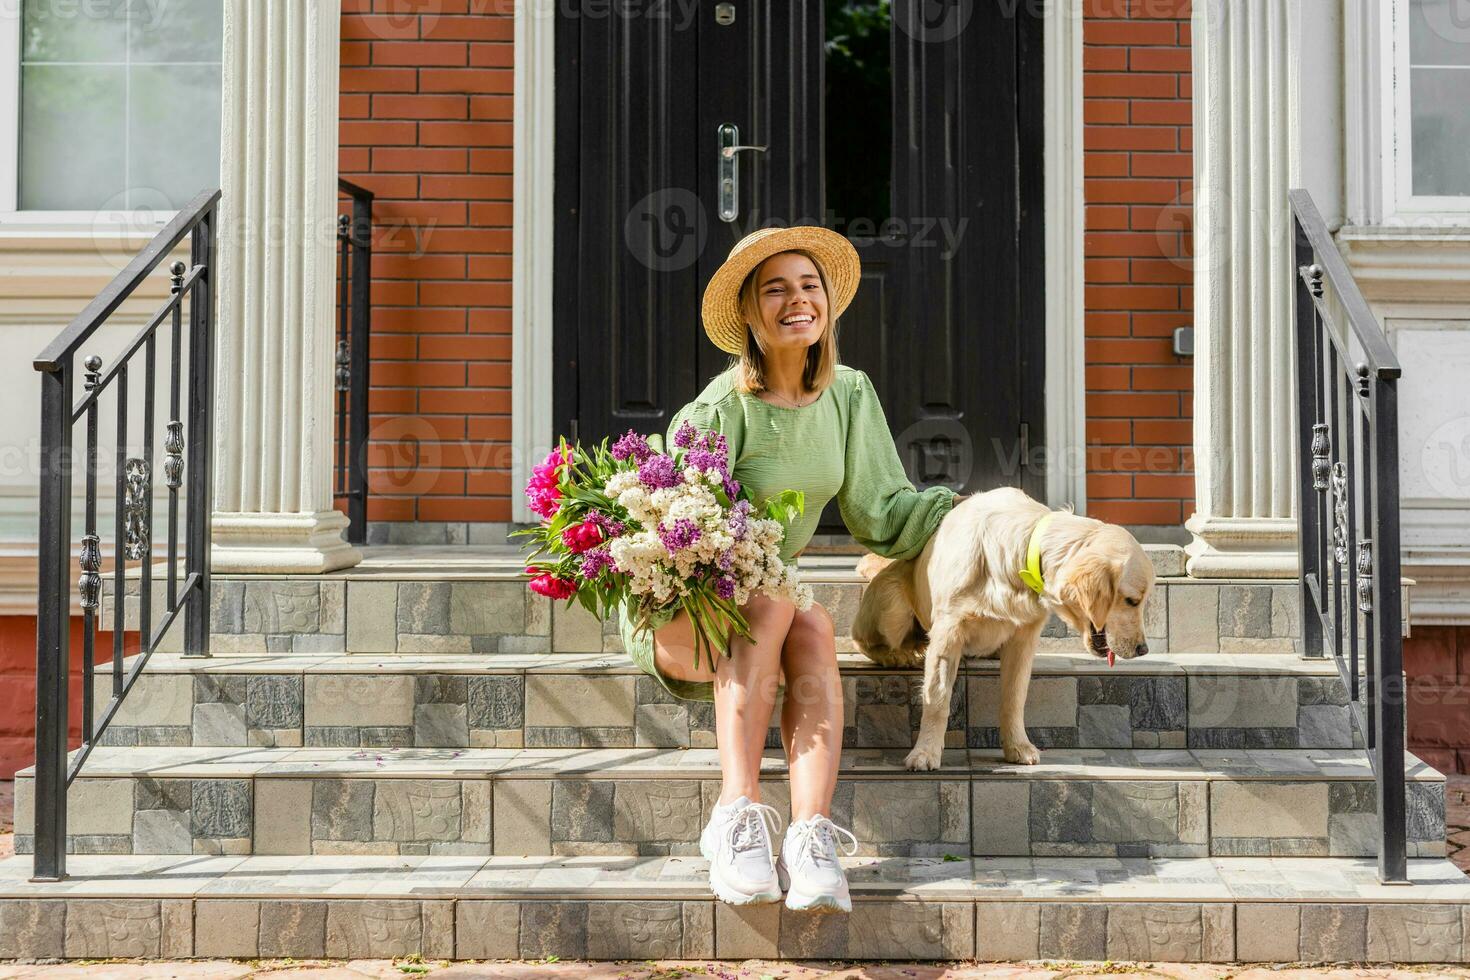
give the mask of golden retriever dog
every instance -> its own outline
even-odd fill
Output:
[[[1101,658],[1131,658],[1147,654],[1142,615],[1155,581],[1153,565],[1135,538],[1121,527],[1066,512],[1053,512],[1016,488],[1003,488],[971,496],[957,503],[916,558],[898,562],[867,554],[857,568],[868,581],[851,634],[867,658],[883,666],[924,666],[922,721],[916,743],[904,762],[910,770],[938,769],[956,673],[962,656],[999,657],[1001,686],[1000,737],[1007,762],[1036,765],[1041,755],[1027,736],[1023,715],[1038,638],[1053,612],[1079,632],[1085,652]],[[1042,591],[1036,592],[1023,581],[1033,531],[1050,515],[1038,538]]]

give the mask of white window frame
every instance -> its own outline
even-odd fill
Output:
[[[21,5],[26,0],[0,0],[0,233],[7,231],[77,231],[95,235],[127,237],[165,225],[177,212],[154,212],[152,221],[143,221],[137,213],[127,210],[88,210],[76,211],[20,210],[18,204],[20,99]]]
[[[1470,195],[1458,196],[1414,195],[1412,187],[1412,130],[1410,52],[1410,0],[1389,0],[1383,13],[1386,29],[1382,33],[1385,46],[1382,63],[1388,70],[1383,94],[1384,128],[1385,139],[1382,147],[1384,184],[1383,195],[1386,216],[1390,222],[1399,219],[1408,222],[1430,216],[1457,219],[1455,223],[1470,223]],[[1470,69],[1466,69],[1466,78],[1470,81]]]

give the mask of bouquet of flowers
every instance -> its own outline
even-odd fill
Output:
[[[657,435],[652,441],[630,430],[609,448],[607,440],[589,449],[562,441],[535,469],[525,490],[531,509],[543,519],[539,526],[518,532],[535,544],[527,561],[531,590],[551,598],[577,602],[603,619],[628,601],[637,628],[646,629],[654,613],[674,608],[686,611],[694,627],[696,669],[704,654],[713,670],[715,652],[728,656],[732,631],[750,639],[750,626],[739,609],[755,593],[792,600],[803,611],[811,606],[812,592],[778,556],[786,524],[803,511],[803,494],[789,490],[771,497],[760,508],[730,475],[725,437],[685,423],[675,432],[673,452],[664,453]]]

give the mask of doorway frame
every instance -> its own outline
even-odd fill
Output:
[[[558,8],[529,3],[514,17],[512,308],[512,459],[511,510],[514,523],[537,522],[519,489],[555,440],[554,369],[555,162],[555,137],[557,126],[555,28]],[[1082,0],[1048,2],[1042,17],[1044,198],[1046,439],[1051,452],[1046,469],[1047,504],[1086,513],[1084,274],[1085,201],[1083,179]]]

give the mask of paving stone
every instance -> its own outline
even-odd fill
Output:
[[[459,959],[514,959],[520,955],[520,903],[508,901],[459,900],[456,904],[456,946],[455,957]]]
[[[970,904],[921,902],[907,903],[856,903],[848,919],[848,955],[863,958],[967,959],[975,954],[975,916]]]
[[[1203,943],[1201,957],[1203,961],[1215,963],[1233,962],[1236,958],[1236,906],[1232,904],[1202,904],[1200,910],[1203,932]]]
[[[539,901],[520,903],[520,958],[541,958],[552,954],[562,958],[585,958],[588,954],[588,902],[566,902]]]
[[[451,633],[451,608],[452,582],[398,582],[396,632],[400,634],[416,634],[445,635]]]
[[[249,959],[259,955],[260,918],[260,903],[256,901],[198,899],[195,904],[196,955],[201,957]]]
[[[341,633],[323,633],[303,633],[293,634],[290,638],[290,653],[346,653],[345,636]]]
[[[195,704],[214,703],[244,704],[246,699],[248,676],[239,675],[198,674],[193,677],[194,698]]]
[[[64,955],[67,902],[59,900],[32,900],[8,899],[0,903],[0,959],[14,959],[18,958],[45,959],[59,958]]]
[[[354,653],[391,653],[396,651],[398,582],[363,582],[347,582],[346,646]]]
[[[414,745],[420,747],[462,747],[467,744],[468,734],[467,707],[463,704],[420,704],[414,708]]]
[[[686,901],[681,904],[682,925],[684,946],[682,956],[689,958],[713,958],[715,954],[714,919],[714,902]]]
[[[1108,908],[1103,905],[1068,905],[1042,904],[1040,913],[1038,951],[1041,958],[1101,960],[1107,956],[1107,926]]]
[[[398,900],[360,900],[356,901],[329,901],[327,911],[325,954],[333,958],[387,958],[419,954],[423,947],[422,915],[419,902]]]
[[[192,744],[199,746],[244,746],[246,739],[245,705],[224,703],[195,704],[193,715]]]
[[[773,958],[778,955],[781,919],[781,906],[777,904],[734,906],[719,901],[715,906],[716,957],[727,959]]]
[[[211,633],[246,633],[244,622],[245,582],[214,579],[211,582],[211,596],[210,627]]]
[[[1197,962],[1203,958],[1204,935],[1199,905],[1137,903],[1133,904],[1115,904],[1107,906],[1107,956],[1115,960],[1140,960],[1174,962]]]
[[[1129,748],[1133,743],[1133,731],[1130,719],[1130,709],[1125,705],[1080,705],[1077,717],[1079,745],[1091,747],[1106,747]]]
[[[588,836],[598,833],[596,825],[589,822],[599,819],[605,805],[602,790],[589,790],[584,798],[568,792],[566,802],[579,798],[587,799],[585,820],[557,819],[566,810],[558,806],[562,782],[553,793],[553,839],[580,840],[613,840],[622,842],[697,841],[704,822],[699,781],[689,780],[620,780],[615,783],[615,793],[610,794],[612,814],[612,837]],[[577,833],[561,834],[557,829],[562,826]]]
[[[172,959],[193,957],[195,941],[192,900],[184,899],[165,899],[160,902],[161,935],[160,940],[160,957]]]
[[[1410,782],[1406,786],[1406,828],[1408,841],[1442,841],[1444,837],[1444,826],[1445,800],[1443,783]]]
[[[414,687],[412,675],[400,674],[368,675],[318,674],[306,677],[305,692],[305,722],[310,727],[346,726],[351,727],[382,726],[409,727],[413,726]]]
[[[371,839],[381,841],[418,842],[459,840],[463,813],[460,783],[456,780],[425,780],[375,779]]]
[[[1026,781],[986,780],[971,783],[973,828],[972,835],[973,854],[989,856],[1025,856],[1031,853],[1029,806],[1030,802],[1030,787]]]
[[[856,744],[868,747],[907,747],[913,744],[914,731],[911,727],[911,711],[908,703],[898,704],[857,705],[854,712]]]
[[[1451,905],[1435,905],[1385,904],[1368,906],[1366,954],[1369,960],[1382,962],[1457,963],[1463,960],[1462,908]]]
[[[447,634],[422,634],[400,633],[397,637],[397,652],[401,654],[419,654],[469,653],[473,652],[473,641],[470,636]]]
[[[1177,843],[1179,839],[1179,800],[1175,784],[1166,782],[1104,781],[1097,782],[1092,791],[1092,838],[1097,841],[1118,843],[1125,842]]]
[[[853,831],[863,846],[910,842],[919,844],[936,843],[942,841],[939,784],[933,781],[897,783],[885,780],[853,781]],[[879,853],[894,853],[880,848]]]
[[[318,583],[286,580],[266,580],[245,582],[243,633],[285,634],[316,633],[321,630],[321,596]]]
[[[192,852],[191,818],[188,811],[160,810],[138,810],[134,816],[131,854],[186,854]]]
[[[526,626],[525,631],[528,637],[545,638],[550,636],[552,619],[551,602],[548,598],[534,594],[527,589],[523,589]]]
[[[249,676],[246,682],[246,724],[249,729],[266,729],[271,730],[302,729],[304,721],[304,681],[302,676],[278,675]]]
[[[1328,853],[1332,856],[1367,856],[1376,855],[1378,847],[1378,821],[1375,813],[1334,813],[1329,816],[1328,835]]]
[[[1167,603],[1169,630],[1169,649],[1174,652],[1217,652],[1219,648],[1220,587],[1212,585],[1190,584],[1186,585],[1171,585],[1167,590]]]
[[[451,589],[450,612],[450,632],[457,634],[522,634],[526,626],[526,607],[524,595],[527,591],[522,582],[454,582]]]
[[[1316,962],[1362,961],[1367,955],[1368,906],[1340,906],[1308,904],[1301,906],[1300,921],[1300,949],[1298,959]]]
[[[976,904],[975,957],[982,962],[999,962],[1037,959],[1040,955],[1039,944],[1040,905],[1036,903],[982,902]]]
[[[604,628],[598,618],[578,605],[569,606],[564,603],[555,603],[552,610],[552,651],[570,653],[602,652],[603,646],[602,637]]]
[[[593,901],[587,903],[586,930],[587,942],[586,955],[593,959],[677,959],[683,955],[683,916],[679,901]]]
[[[159,779],[148,777],[139,777],[133,780],[133,807],[138,810],[169,810],[179,812],[187,812],[192,805],[192,781],[187,779]]]
[[[1267,728],[1294,729],[1297,723],[1296,687],[1292,678],[1274,677],[1245,677],[1234,675],[1192,675],[1189,679],[1189,701],[1188,722],[1191,729],[1216,728],[1237,728],[1252,729]]]
[[[532,674],[526,677],[526,715],[539,726],[560,726],[573,727],[612,726],[633,728],[635,722],[635,690],[633,677],[614,675],[598,676],[580,675]]]
[[[493,835],[494,853],[498,855],[543,855],[551,853],[551,816],[553,779],[521,779],[517,780],[497,780],[492,783],[493,797]]]
[[[1255,904],[1243,902],[1235,910],[1235,956],[1243,962],[1294,962],[1301,951],[1301,906],[1285,904]]]
[[[425,900],[421,906],[422,922],[422,957],[427,960],[450,959],[454,954],[454,935],[455,923],[453,901],[447,900]]]
[[[291,957],[300,959],[326,956],[327,901],[291,901],[267,900],[260,903],[259,924],[259,957]]]
[[[1032,783],[1029,813],[1031,841],[1085,843],[1093,841],[1092,784],[1072,781],[1040,780]]]
[[[1327,838],[1328,784],[1320,782],[1281,782],[1253,780],[1238,782],[1216,782],[1211,785],[1210,804],[1212,837],[1220,838]]]
[[[1041,728],[1050,727],[1071,728],[1077,725],[1078,692],[1077,679],[1073,677],[1034,677],[1029,688],[1025,713],[1025,719],[1028,730],[1034,726]],[[970,703],[968,725],[978,727],[990,727],[999,725],[1000,689],[998,678],[969,678]]]
[[[252,789],[250,780],[238,779],[195,779],[192,786],[191,829],[194,839],[234,839],[251,837],[252,822]]]
[[[124,778],[80,778],[73,783],[68,793],[67,809],[68,833],[77,836],[98,836],[121,835],[131,837],[133,815],[134,789],[131,780]],[[17,813],[17,826],[21,826],[19,813]]]
[[[1220,587],[1219,608],[1219,629],[1221,637],[1241,637],[1262,638],[1271,636],[1272,595],[1270,585],[1225,585]]]
[[[635,715],[635,744],[639,746],[660,747],[686,747],[689,743],[689,715],[687,709],[680,704],[638,704]]]
[[[1349,748],[1353,746],[1350,707],[1320,704],[1299,706],[1297,711],[1298,745],[1304,748]]]
[[[113,724],[128,726],[151,726],[190,727],[193,721],[193,683],[190,675],[146,673],[139,676],[114,717]],[[110,676],[98,675],[95,679],[98,705],[105,705],[111,697],[112,683]]]
[[[1299,585],[1294,583],[1287,585],[1272,585],[1271,590],[1271,636],[1301,638],[1301,590]]]
[[[311,783],[312,793],[311,816],[311,841],[354,841],[363,842],[373,840],[373,822],[375,786],[374,781],[341,779],[313,779]]]
[[[68,958],[104,959],[109,958],[159,958],[162,928],[160,903],[155,900],[92,900],[67,900],[64,933],[64,956]]]

